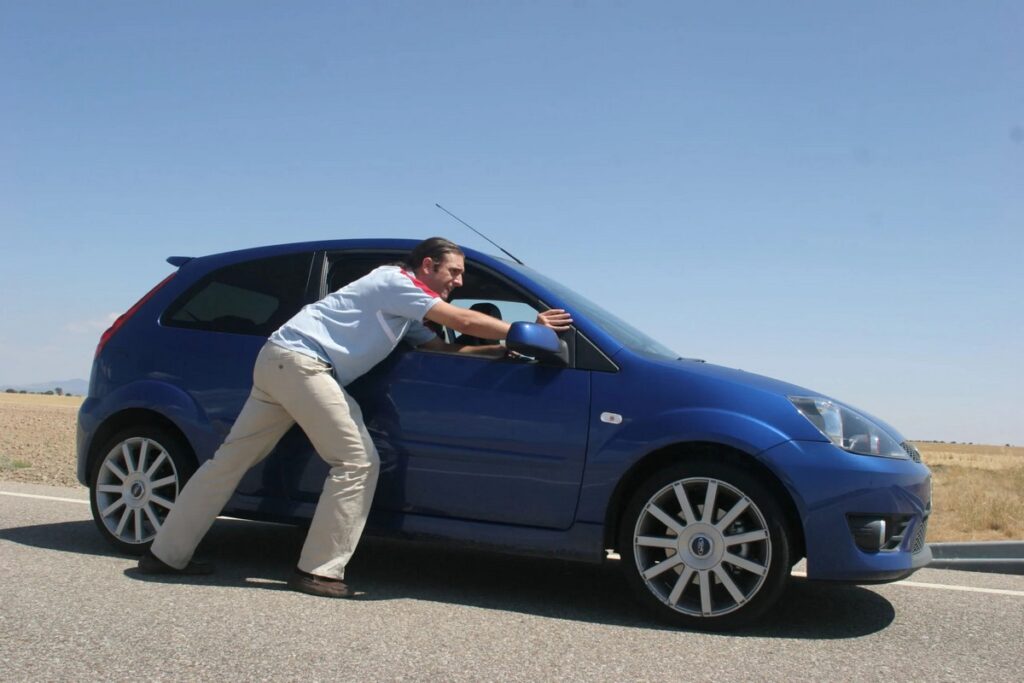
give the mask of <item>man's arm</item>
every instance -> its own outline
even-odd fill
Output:
[[[461,308],[443,301],[439,301],[426,312],[426,319],[462,333],[485,339],[496,340],[503,339],[507,336],[510,324],[479,312]]]
[[[506,339],[511,324],[479,312],[455,306],[439,300],[425,315],[426,319],[465,334],[484,339]],[[416,347],[425,350],[476,355],[485,357],[500,358],[506,354],[505,347],[497,344],[480,346],[470,345],[450,344],[436,337]],[[550,309],[538,314],[536,322],[558,332],[569,330],[572,322],[571,315],[561,309]]]
[[[443,301],[437,301],[425,315],[426,319],[456,330],[461,333],[485,339],[499,340],[506,338],[510,327],[508,323],[479,312],[461,308]],[[550,309],[538,314],[536,322],[558,332],[568,331],[572,322],[571,315],[562,309]]]
[[[506,348],[498,344],[490,345],[472,345],[450,344],[437,337],[416,347],[418,349],[441,352],[466,354],[484,357],[497,358],[503,358],[506,352]]]
[[[500,320],[476,311],[460,308],[439,300],[425,315],[426,319],[462,333],[485,339],[504,339],[511,325]],[[433,351],[468,354],[499,359],[505,355],[505,348],[500,345],[472,345],[450,344],[437,337],[424,343],[416,348]]]

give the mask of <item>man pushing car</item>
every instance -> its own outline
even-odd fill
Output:
[[[193,553],[247,470],[267,456],[284,434],[297,422],[330,469],[293,577],[288,582],[292,589],[319,596],[348,598],[354,593],[343,580],[346,566],[362,534],[376,486],[379,459],[357,403],[343,388],[385,358],[403,339],[419,348],[499,357],[505,351],[500,345],[468,346],[446,343],[423,324],[424,319],[482,339],[501,340],[508,334],[510,324],[486,314],[453,306],[445,301],[461,283],[465,269],[464,254],[456,244],[435,236],[416,245],[403,266],[385,265],[304,308],[271,335],[256,359],[251,393],[223,444],[187,483],[158,532],[148,553],[139,561],[139,571],[148,574],[205,574],[214,571],[211,564],[192,560]],[[567,331],[573,320],[565,310],[551,309],[538,314],[536,322],[558,332]]]

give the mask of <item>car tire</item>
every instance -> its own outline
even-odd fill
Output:
[[[768,489],[742,468],[724,462],[699,460],[676,464],[655,473],[638,486],[627,505],[620,526],[618,547],[626,578],[639,600],[661,620],[686,628],[701,630],[730,630],[746,625],[760,617],[779,599],[788,579],[790,568],[790,548],[783,512]]]
[[[193,452],[181,437],[158,425],[144,425],[122,430],[106,441],[100,448],[89,478],[91,507],[94,520],[105,539],[121,552],[140,556],[147,550],[187,480],[196,471]]]

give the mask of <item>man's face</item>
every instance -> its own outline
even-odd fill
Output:
[[[438,293],[444,300],[448,300],[453,290],[463,284],[462,278],[465,270],[464,256],[455,254],[449,253],[443,255],[439,262],[426,257],[417,272],[418,278],[434,291]]]

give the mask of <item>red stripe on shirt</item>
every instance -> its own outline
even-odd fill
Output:
[[[440,298],[439,294],[435,292],[424,283],[404,269],[401,269],[401,273],[410,279],[414,285],[428,295],[436,298]]]

